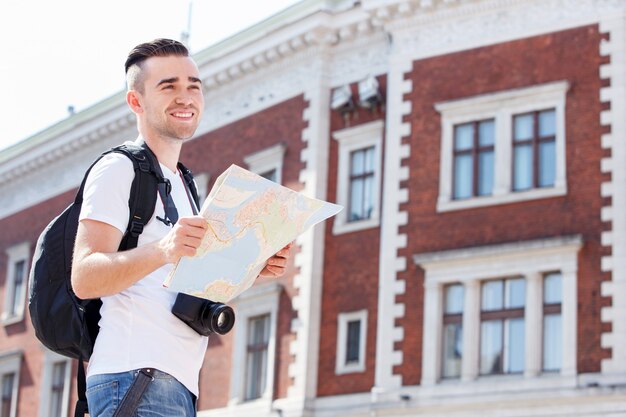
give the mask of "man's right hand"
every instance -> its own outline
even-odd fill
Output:
[[[200,244],[208,229],[208,224],[205,218],[198,216],[192,216],[179,218],[177,222],[169,233],[159,241],[159,247],[162,251],[167,263],[174,263],[184,256],[191,257],[195,255]]]

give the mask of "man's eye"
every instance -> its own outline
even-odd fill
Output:
[[[162,89],[173,89],[173,85],[164,85]]]

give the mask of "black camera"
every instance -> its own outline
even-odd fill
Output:
[[[193,296],[183,293],[179,293],[172,308],[172,313],[201,335],[207,336],[212,333],[225,334],[232,329],[235,321],[235,315],[232,308],[224,304]]]

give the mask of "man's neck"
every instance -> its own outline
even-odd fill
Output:
[[[156,139],[143,136],[140,135],[140,139],[144,141],[156,156],[158,161],[173,172],[176,172],[182,146],[182,142],[171,140]]]

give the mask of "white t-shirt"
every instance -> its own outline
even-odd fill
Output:
[[[173,266],[169,264],[158,269],[120,293],[102,298],[100,329],[89,364],[87,376],[92,375],[123,372],[145,367],[152,367],[172,375],[198,397],[198,379],[207,346],[208,338],[200,335],[170,312],[177,294],[164,288],[162,284]],[[127,156],[117,153],[111,153],[102,158],[91,170],[85,186],[83,203],[79,220],[92,219],[112,225],[123,233],[126,229],[129,216],[129,194],[134,175],[133,164]],[[172,184],[172,196],[180,217],[193,215],[191,202],[187,194],[182,176],[161,164],[163,174]],[[139,246],[159,240],[172,229],[154,217],[165,218],[162,200],[157,196],[155,211],[152,218],[146,225],[138,241]]]

